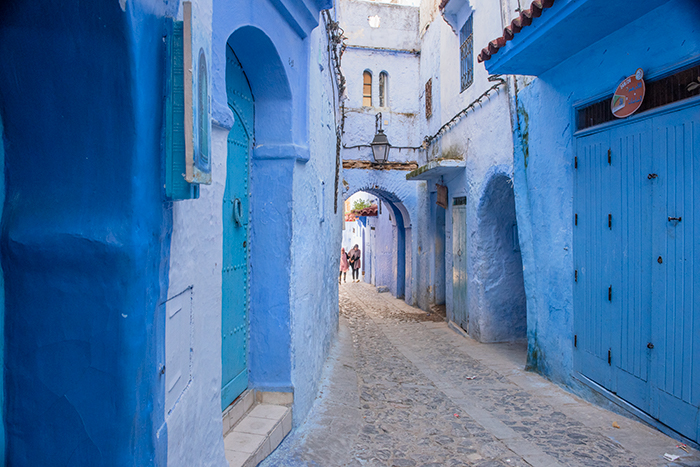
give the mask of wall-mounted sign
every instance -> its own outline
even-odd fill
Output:
[[[611,110],[614,116],[618,118],[624,118],[630,116],[639,109],[643,101],[645,93],[645,84],[643,78],[643,71],[641,68],[636,71],[635,75],[630,76],[620,83],[614,93],[611,103]]]

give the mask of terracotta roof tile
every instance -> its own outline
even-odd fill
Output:
[[[492,56],[498,52],[500,48],[504,47],[508,41],[513,40],[514,36],[522,30],[522,28],[529,26],[532,22],[533,18],[537,18],[541,16],[544,10],[553,6],[555,0],[534,0],[528,9],[521,11],[520,15],[513,20],[503,31],[503,35],[489,42],[485,48],[483,48],[477,57],[477,62],[483,62],[489,60]],[[450,0],[443,0],[441,6],[442,9],[442,4],[447,4]]]

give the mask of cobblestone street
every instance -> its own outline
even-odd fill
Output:
[[[533,373],[523,371],[525,363],[525,346],[512,344],[480,344],[450,329],[440,315],[425,313],[363,283],[342,285],[340,291],[340,334],[326,366],[317,402],[305,424],[295,430],[262,465],[267,466],[466,466],[700,466],[700,458],[695,450],[688,454],[676,447],[678,442],[643,424],[585,402]],[[662,459],[665,453],[682,456],[674,463]]]

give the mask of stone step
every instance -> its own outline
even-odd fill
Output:
[[[243,393],[228,407],[224,411],[222,415],[223,429],[223,435],[226,435],[231,429],[234,426],[249,412],[255,403],[256,399],[254,390],[248,389]]]
[[[224,413],[224,443],[226,458],[230,467],[255,467],[274,450],[291,430],[292,426],[292,408],[284,404],[291,403],[291,394],[281,393],[255,393],[249,395],[245,393],[230,407]],[[229,426],[227,431],[227,421]]]

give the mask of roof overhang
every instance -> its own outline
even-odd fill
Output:
[[[601,39],[663,4],[669,0],[636,0],[632,2],[625,0],[555,0],[547,1],[547,6],[540,8],[544,1],[536,0],[528,11],[537,11],[537,17],[528,18],[522,27],[513,29],[513,23],[504,30],[504,35],[491,41],[480,55],[479,59],[484,62],[489,73],[496,74],[540,75]]]
[[[445,20],[450,26],[455,34],[459,34],[460,29],[469,16],[472,12],[472,8],[470,4],[469,0],[443,0],[440,5],[440,10]]]
[[[443,176],[448,176],[455,175],[466,167],[466,163],[464,160],[450,159],[439,159],[422,166],[406,175],[406,180],[411,181],[422,181],[433,180]]]

